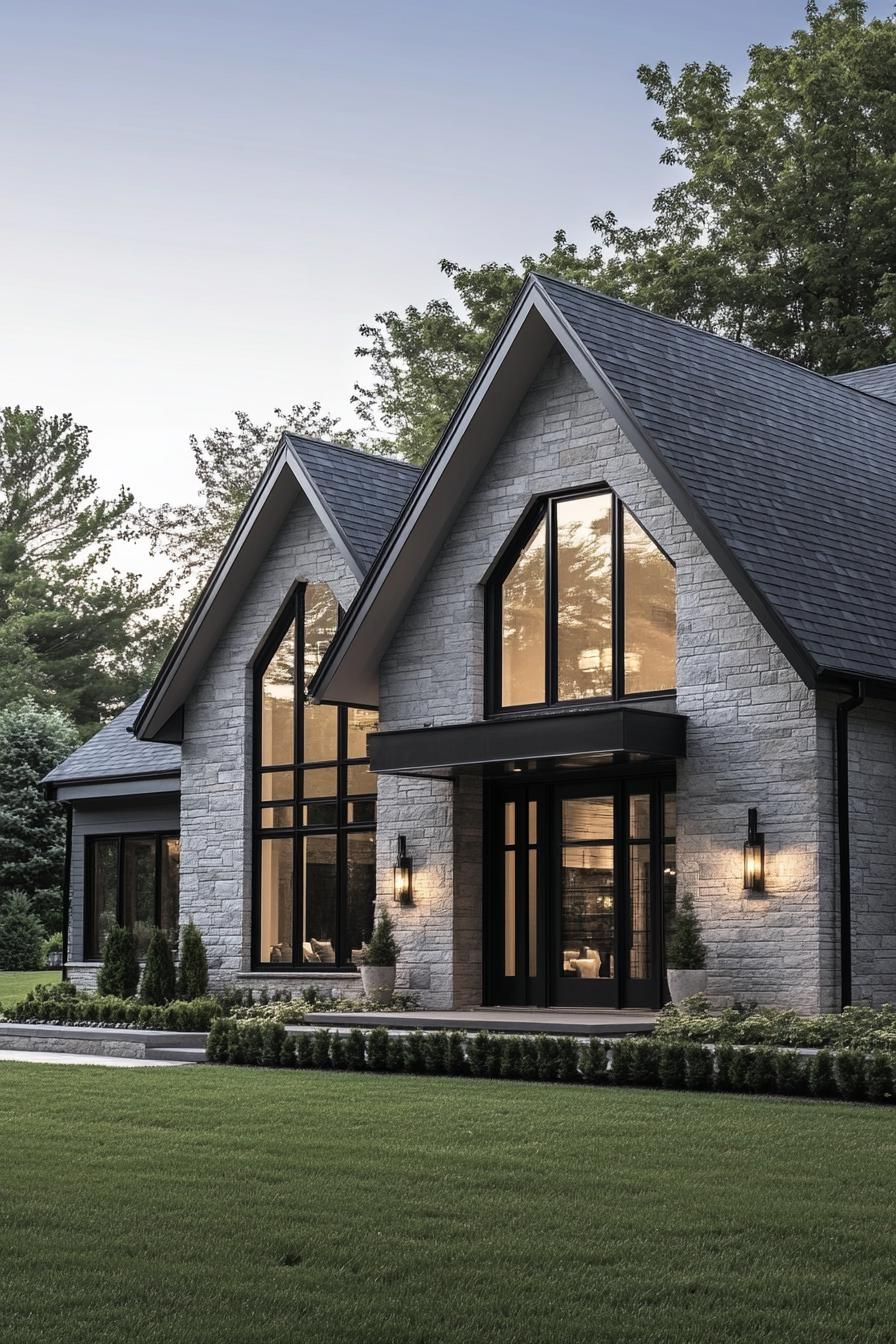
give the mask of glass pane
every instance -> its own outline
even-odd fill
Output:
[[[562,804],[562,838],[564,842],[583,840],[589,841],[612,840],[614,833],[614,801],[612,797],[587,797],[585,798],[565,798]]]
[[[335,797],[337,790],[337,772],[336,767],[319,769],[311,769],[301,772],[303,792],[303,797]]]
[[[650,795],[632,795],[629,800],[629,839],[649,839],[651,834],[650,813]]]
[[[361,950],[368,941],[373,928],[374,906],[376,887],[376,838],[374,833],[359,832],[348,835],[346,840],[347,854],[347,918],[346,935],[349,959],[353,963],[357,963]]]
[[[528,975],[534,978],[537,974],[538,957],[537,934],[537,869],[538,855],[536,847],[529,847],[528,852],[527,895],[527,913]]]
[[[338,756],[338,707],[334,705],[316,705],[306,704],[303,708],[303,756],[305,761],[335,760]]]
[[[95,960],[101,957],[106,938],[110,930],[117,922],[118,870],[118,840],[91,840],[88,849],[88,880],[90,896],[90,907],[84,955],[86,960]]]
[[[179,918],[180,839],[176,836],[164,836],[161,841],[160,902],[159,925],[168,935],[172,945],[172,949],[176,954]]]
[[[124,925],[133,930],[137,946],[138,956],[145,956],[152,930],[156,922],[156,836],[151,835],[124,838],[123,880]]]
[[[378,716],[376,710],[349,708],[347,717],[348,723],[348,733],[347,750],[349,758],[358,757],[366,758],[368,754],[366,741],[367,735],[377,731],[378,725]]]
[[[612,694],[612,496],[604,494],[558,501],[556,505],[557,557],[557,606],[558,696],[562,701]]]
[[[287,631],[263,674],[261,689],[261,765],[291,764],[294,759],[294,699],[295,627],[293,622]]]
[[[615,927],[614,895],[615,891],[613,849],[611,845],[564,846],[562,853],[560,925],[563,975],[591,979],[606,979],[615,977],[614,951]]]
[[[629,848],[629,887],[631,936],[628,973],[630,977],[637,979],[647,979],[651,974],[649,925],[650,919],[650,844],[632,844]]]
[[[260,824],[263,829],[278,828],[291,828],[294,823],[294,810],[292,806],[262,807],[260,817]]]
[[[663,824],[663,833],[665,837],[674,838],[677,832],[677,816],[676,793],[668,790],[664,795],[663,800],[664,817]]]
[[[311,827],[326,826],[332,829],[337,825],[338,817],[338,804],[334,801],[326,802],[311,802],[303,807],[303,825]]]
[[[625,509],[623,529],[625,617],[624,625],[625,693],[635,693],[673,689],[675,685],[676,661],[676,602],[675,569],[629,512]]]
[[[337,839],[335,835],[316,835],[304,837],[303,844],[304,919],[302,950],[302,963],[334,965],[337,958],[337,923],[338,901],[337,864]]]
[[[374,825],[376,818],[376,803],[370,799],[363,801],[350,801],[346,804],[348,824],[357,824]]]
[[[262,772],[260,788],[262,802],[289,800],[293,799],[294,781],[294,775],[292,771]]]
[[[305,615],[304,650],[304,685],[306,689],[335,633],[338,619],[338,605],[333,594],[327,585],[320,583],[310,583],[305,587],[304,602]]]
[[[507,706],[545,702],[545,525],[542,521],[503,583],[501,592],[502,618],[502,706]]]
[[[375,794],[377,790],[377,776],[367,766],[359,765],[352,765],[347,767],[347,793],[352,794]]]
[[[293,953],[293,842],[290,837],[262,839],[260,843],[260,960],[274,964],[292,962]]]
[[[514,849],[507,849],[504,856],[504,975],[510,978],[516,974],[516,892],[515,888],[516,868],[516,857]]]

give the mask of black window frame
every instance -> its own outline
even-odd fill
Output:
[[[348,793],[348,771],[353,766],[369,766],[369,756],[348,756],[348,716],[350,710],[374,710],[371,706],[337,704],[337,758],[306,763],[302,760],[305,698],[304,667],[305,591],[312,581],[297,583],[282,606],[252,665],[252,835],[251,966],[253,971],[315,976],[354,971],[358,968],[347,958],[348,864],[348,836],[354,833],[376,835],[377,793]],[[333,963],[302,962],[302,840],[307,836],[336,836],[336,930]],[[293,672],[294,702],[293,729],[293,763],[267,766],[261,764],[261,741],[262,681],[267,667],[293,621],[296,629]],[[292,839],[292,960],[274,962],[261,957],[261,860],[262,840]],[[298,775],[306,769],[336,770],[336,794],[309,798],[299,794]],[[260,785],[265,774],[290,773],[293,778],[292,799],[262,802]],[[312,804],[332,804],[337,808],[334,824],[301,825],[303,809]],[[293,825],[288,827],[261,826],[262,811],[272,811],[276,806],[293,808]],[[373,803],[373,822],[348,822],[348,804]],[[341,622],[345,612],[337,605],[337,624]]]
[[[506,551],[487,579],[485,607],[485,713],[486,717],[523,715],[539,712],[573,712],[583,707],[626,701],[676,697],[676,687],[660,690],[629,692],[625,691],[625,591],[623,530],[626,505],[606,483],[541,496],[529,509],[513,533]],[[588,498],[607,494],[611,500],[612,670],[610,695],[561,700],[558,696],[559,674],[557,628],[557,608],[558,604],[556,507],[558,503],[575,498]],[[502,700],[502,587],[542,521],[545,528],[545,700],[525,704],[504,706]],[[676,568],[674,561],[634,514],[628,510],[634,520],[672,567]]]
[[[174,839],[180,842],[180,829],[168,829],[159,831],[147,831],[99,832],[84,836],[84,882],[83,959],[85,963],[98,963],[102,961],[102,948],[95,956],[93,952],[97,931],[94,927],[94,892],[95,868],[91,858],[95,844],[113,842],[117,844],[116,874],[116,919],[119,925],[124,925],[125,898],[124,883],[125,845],[128,840],[142,840],[153,839],[155,843],[155,875],[154,908],[155,926],[160,928],[161,906],[162,846],[164,841]],[[180,884],[178,880],[178,929],[180,920]]]

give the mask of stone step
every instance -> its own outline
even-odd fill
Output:
[[[204,1047],[170,1047],[153,1045],[146,1048],[144,1058],[149,1061],[161,1061],[188,1064],[205,1064],[207,1061]]]

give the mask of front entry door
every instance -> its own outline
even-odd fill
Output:
[[[658,1007],[662,999],[661,933],[664,805],[670,794],[661,780],[637,778],[571,786],[552,784],[496,786],[490,791],[488,825],[492,838],[486,885],[488,953],[486,996],[492,1004],[585,1007]]]

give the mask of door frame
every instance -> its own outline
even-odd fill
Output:
[[[518,780],[505,777],[485,782],[484,801],[483,1003],[492,1005],[610,1009],[660,1007],[665,997],[663,870],[664,842],[664,797],[675,782],[674,769],[659,767],[654,761],[649,769],[641,765],[573,776],[534,775]],[[559,917],[562,852],[560,822],[564,797],[612,796],[614,801],[614,866],[616,899],[614,947],[616,974],[612,980],[589,980],[561,976],[562,955]],[[513,983],[501,973],[499,959],[503,954],[503,904],[494,898],[504,887],[503,804],[514,796],[516,801],[538,799],[537,892],[538,971],[535,977],[516,976]],[[629,858],[628,799],[639,792],[650,794],[650,976],[640,980],[628,977],[626,961],[631,914]],[[525,846],[521,844],[522,816],[528,809],[518,805],[516,843],[516,966],[525,967],[528,949],[522,925]]]

